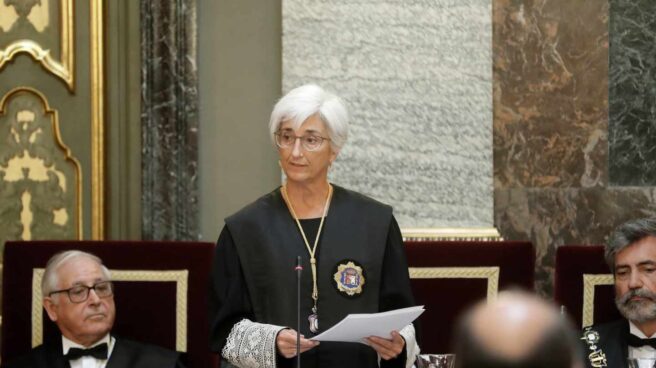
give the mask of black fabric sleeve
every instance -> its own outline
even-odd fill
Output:
[[[186,355],[182,354],[181,354],[176,361],[174,367],[177,368],[186,368],[187,366],[186,361],[187,363],[187,360]]]
[[[386,248],[383,261],[383,265],[381,277],[380,304],[380,312],[385,311],[414,306],[414,299],[410,285],[410,281],[406,254],[400,228],[393,216],[388,232]]]
[[[393,216],[388,232],[386,248],[384,256],[381,278],[380,303],[380,312],[385,311],[414,306],[414,299],[410,285],[410,281],[406,254],[400,229],[398,224]],[[405,347],[400,355],[394,359],[388,360],[381,360],[380,365],[381,368],[400,368],[405,367],[407,352]],[[417,331],[417,325],[415,320],[415,328]]]
[[[255,321],[254,314],[238,253],[232,237],[227,227],[224,227],[218,239],[212,266],[209,295],[210,343],[211,350],[220,354],[234,325],[244,318]]]

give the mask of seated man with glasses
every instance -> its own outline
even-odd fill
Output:
[[[5,367],[95,367],[129,367],[142,368],[182,367],[179,357],[179,353],[155,346],[127,340],[110,334],[115,318],[114,290],[109,271],[98,257],[88,253],[74,250],[57,253],[48,261],[42,282],[43,305],[49,317],[58,327],[62,335],[56,343],[40,345],[23,357],[10,363]]]

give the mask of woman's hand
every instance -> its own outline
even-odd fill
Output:
[[[366,340],[369,344],[378,354],[382,359],[387,360],[393,359],[397,357],[403,350],[405,346],[405,341],[403,337],[396,331],[391,331],[392,339],[387,339],[383,338],[374,336],[368,337]]]
[[[278,352],[285,358],[291,358],[295,357],[297,352],[296,345],[297,332],[292,329],[284,329],[277,334],[276,340],[276,344]],[[300,349],[301,353],[311,349],[319,345],[319,342],[306,339],[301,334],[300,345]]]

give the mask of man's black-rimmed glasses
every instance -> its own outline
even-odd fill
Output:
[[[94,291],[99,298],[104,298],[109,297],[113,295],[113,285],[112,281],[101,281],[96,283],[92,286],[81,285],[77,285],[67,289],[53,291],[48,294],[49,297],[54,294],[61,293],[67,293],[70,301],[73,303],[81,303],[87,300],[89,296],[90,290],[94,290]]]

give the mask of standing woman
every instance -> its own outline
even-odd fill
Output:
[[[296,274],[293,269],[297,256],[301,256],[304,270],[301,282],[301,358],[303,368],[321,367],[360,368],[381,367],[411,367],[419,351],[412,323],[399,331],[392,331],[389,339],[369,337],[366,344],[327,342],[319,343],[308,339],[331,327],[350,313],[375,313],[414,305],[401,233],[390,207],[365,196],[329,183],[327,176],[330,167],[348,137],[348,116],[345,106],[339,98],[315,85],[305,85],[288,92],[274,107],[269,124],[271,136],[278,149],[279,163],[287,178],[283,185],[227,218],[217,244],[213,265],[210,295],[211,348],[222,355],[222,367],[293,367],[296,351],[296,283]]]

